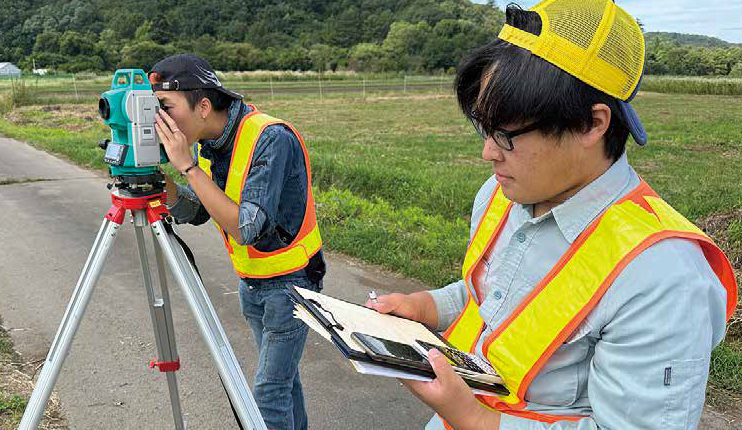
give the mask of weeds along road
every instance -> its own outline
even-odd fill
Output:
[[[16,349],[28,361],[43,359],[47,353],[111,199],[106,178],[74,166],[20,142],[0,137],[0,215],[0,256],[0,314],[12,334]],[[147,363],[157,356],[133,229],[127,217],[95,289],[56,386],[71,429],[172,429],[172,417],[164,374],[149,369]],[[431,413],[394,379],[358,375],[335,348],[311,331],[300,369],[311,427],[319,429],[421,429]],[[188,414],[189,428],[212,429],[236,429],[230,408],[219,382],[218,374],[179,287],[169,281],[176,338],[183,368],[177,373],[184,412]],[[249,383],[257,363],[251,334],[238,305],[237,281],[212,224],[199,227],[181,226],[179,232],[194,252],[208,292]],[[423,286],[377,272],[338,255],[328,255],[328,270],[324,293],[361,303],[369,290],[410,292]]]

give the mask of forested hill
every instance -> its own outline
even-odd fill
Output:
[[[742,44],[733,44],[714,37],[678,33],[656,32],[647,32],[645,36],[647,50],[645,71],[649,74],[660,74],[706,76],[721,76],[742,77]]]
[[[467,50],[495,39],[505,17],[495,0],[475,5],[469,0],[117,0],[0,0],[0,62],[10,61],[29,71],[33,66],[69,72],[113,70],[122,67],[150,68],[155,60],[176,52],[194,52],[209,60],[217,70],[320,70],[350,69],[361,72],[403,71],[425,73],[451,71]],[[713,37],[674,33],[646,32],[647,49],[646,71],[650,74],[742,76],[742,45],[728,43]]]
[[[645,38],[648,44],[665,41],[684,46],[713,47],[727,47],[736,45],[739,46],[742,44],[734,44],[715,37],[702,35],[666,32],[645,32]]]
[[[10,0],[10,5],[0,8],[0,61],[12,61],[27,69],[34,58],[38,66],[70,70],[108,70],[128,64],[149,64],[152,60],[172,52],[193,51],[209,59],[217,69],[227,70],[272,69],[320,69],[342,67],[379,69],[435,70],[453,67],[465,50],[494,38],[503,21],[503,12],[493,4],[474,4],[466,0],[310,0],[164,0]]]

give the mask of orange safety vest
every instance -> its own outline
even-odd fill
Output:
[[[622,270],[633,258],[652,245],[665,238],[681,238],[697,241],[713,270],[726,289],[727,295],[726,320],[732,316],[737,302],[737,287],[734,272],[728,259],[709,237],[660,198],[643,180],[637,188],[609,208],[586,228],[549,272],[506,320],[501,323],[482,343],[482,352],[504,380],[511,395],[493,397],[477,396],[478,401],[488,408],[512,415],[550,423],[562,420],[576,421],[585,417],[575,416],[548,415],[525,410],[524,396],[531,382],[551,356],[574,331],[598,302]],[[484,298],[478,286],[472,284],[472,273],[496,240],[507,220],[512,204],[505,196],[498,185],[468,247],[462,270],[468,293],[468,302],[456,320],[444,334],[447,340],[459,349],[473,352],[486,325],[479,314],[479,305]]]
[[[304,156],[307,173],[307,201],[304,218],[298,234],[292,242],[285,247],[271,252],[262,252],[250,245],[240,245],[217,224],[218,229],[223,238],[235,270],[240,277],[251,278],[269,278],[294,272],[303,268],[307,265],[311,257],[321,249],[322,243],[316,220],[315,206],[311,183],[311,173],[309,155],[303,139],[293,126],[279,119],[274,118],[260,112],[253,105],[249,105],[253,110],[242,119],[236,136],[224,193],[239,206],[241,201],[242,191],[251,165],[254,149],[261,134],[266,127],[276,124],[282,124],[290,128],[299,140]],[[202,157],[199,144],[199,167],[211,177],[210,161]]]

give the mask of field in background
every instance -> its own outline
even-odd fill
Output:
[[[272,101],[281,96],[301,94],[314,95],[320,98],[333,93],[355,94],[364,97],[392,92],[406,94],[422,93],[443,95],[450,93],[453,77],[449,75],[422,76],[393,73],[359,74],[352,72],[327,73],[279,71],[220,72],[222,83],[228,88],[249,96],[270,95]],[[111,75],[78,74],[41,77],[31,76],[18,80],[0,79],[0,113],[8,111],[13,107],[38,104],[95,103],[102,92],[110,88]],[[742,78],[647,76],[643,79],[641,90],[649,92],[708,95],[742,95]]]
[[[310,148],[319,219],[325,244],[329,249],[349,254],[436,286],[458,279],[460,267],[467,243],[471,204],[478,188],[491,175],[491,166],[480,159],[481,142],[459,112],[447,88],[434,84],[422,89],[367,92],[365,97],[358,91],[289,94],[243,91],[263,110],[292,122],[304,135]],[[742,99],[736,97],[681,95],[641,93],[634,103],[650,135],[650,143],[645,149],[629,145],[629,157],[638,172],[679,211],[705,228],[729,254],[739,275],[742,265],[742,133],[739,121],[742,116]],[[97,117],[97,93],[83,104],[27,107],[13,110],[0,119],[0,134],[21,139],[89,167],[103,170],[102,155],[95,143],[109,131]],[[714,352],[711,379],[712,400],[727,404],[742,397],[742,326],[739,311],[725,343]],[[70,99],[69,88],[64,96]]]

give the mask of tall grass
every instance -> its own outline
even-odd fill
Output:
[[[37,103],[38,101],[35,97],[34,91],[26,84],[25,80],[19,79],[13,79],[10,83],[10,90],[4,94],[0,94],[0,114],[4,114],[17,107],[32,105]]]
[[[641,90],[646,91],[664,93],[693,94],[702,95],[742,95],[742,78],[693,77],[673,76],[644,76],[641,86]]]

